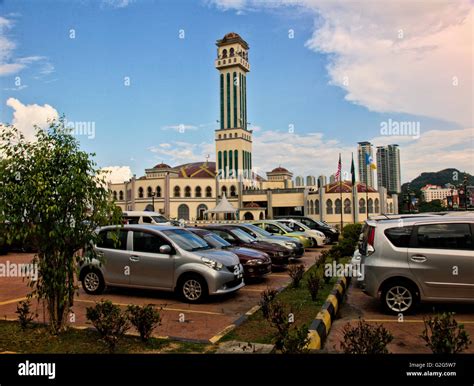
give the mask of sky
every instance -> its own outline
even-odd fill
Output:
[[[425,171],[436,171],[451,167],[474,174],[473,73],[473,28],[474,6],[470,1],[401,1],[231,0],[162,1],[146,0],[44,0],[2,0],[0,6],[0,122],[14,124],[30,139],[34,138],[34,123],[45,128],[47,120],[64,114],[83,149],[94,153],[98,164],[112,172],[110,178],[115,182],[144,174],[144,169],[161,162],[173,165],[215,158],[214,132],[219,118],[219,94],[218,73],[214,66],[216,51],[215,41],[231,31],[239,33],[248,43],[251,70],[247,78],[248,119],[253,130],[253,157],[257,172],[262,175],[280,165],[299,175],[329,175],[337,171],[338,153],[342,153],[342,171],[349,174],[351,154],[356,152],[358,141],[370,141],[376,146],[399,143],[401,155],[402,182],[409,181]],[[410,130],[400,134],[393,129],[402,124]]]

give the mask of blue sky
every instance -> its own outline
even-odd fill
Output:
[[[414,177],[420,172],[456,167],[473,172],[472,147],[466,146],[472,143],[472,121],[464,119],[466,112],[448,111],[440,113],[436,100],[429,104],[430,92],[444,93],[444,89],[425,90],[414,85],[412,90],[400,89],[394,98],[384,90],[379,96],[377,88],[365,90],[364,83],[379,84],[377,67],[371,68],[353,53],[344,59],[336,42],[328,46],[318,40],[327,33],[340,34],[340,26],[326,27],[336,11],[324,7],[316,10],[311,2],[302,1],[300,6],[263,6],[257,2],[233,1],[153,1],[149,0],[65,1],[5,1],[1,4],[2,38],[0,42],[1,122],[17,121],[20,126],[32,115],[41,116],[41,108],[48,105],[71,121],[95,122],[95,137],[78,136],[83,149],[96,153],[100,166],[129,167],[132,172],[141,175],[144,169],[162,161],[172,164],[201,159],[209,152],[214,160],[213,133],[218,117],[218,74],[214,67],[215,41],[231,30],[239,33],[250,45],[251,72],[248,77],[248,120],[256,127],[254,148],[256,163],[260,163],[262,173],[281,164],[298,174],[327,174],[335,172],[339,151],[343,153],[343,167],[349,168],[349,159],[357,141],[372,140],[374,144],[401,143],[403,180]],[[423,132],[420,139],[380,136],[380,123],[389,120],[419,122]],[[413,158],[413,149],[435,145],[432,137],[440,134],[462,139],[446,148],[432,148],[444,155],[424,162]],[[346,73],[374,76],[373,81],[355,79],[356,86],[338,84]],[[402,104],[419,91],[421,95],[407,107]],[[276,138],[286,139],[291,148],[280,147]],[[411,72],[406,62],[401,62],[400,72]],[[394,77],[400,76],[400,82],[409,82],[409,77],[395,73]],[[458,13],[472,14],[472,8],[464,7]],[[178,125],[185,125],[184,134],[175,129]],[[429,101],[413,107],[421,97]],[[361,36],[359,40],[349,41],[354,46],[367,36]],[[130,77],[130,86],[124,85],[124,77]],[[294,39],[288,38],[289,30],[294,30]],[[289,124],[293,125],[295,133],[288,133]],[[270,143],[272,150],[269,154],[265,150]],[[472,106],[472,91],[467,97]],[[383,84],[382,90],[394,89]],[[70,39],[71,29],[76,38]],[[386,31],[379,29],[381,37]]]

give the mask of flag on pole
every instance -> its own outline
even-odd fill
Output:
[[[356,179],[355,176],[355,170],[353,154],[352,152],[351,172],[352,182],[353,187],[355,184]]]
[[[367,166],[370,166],[371,169],[375,169],[377,168],[372,156],[368,153],[365,153],[366,163]]]
[[[337,171],[335,175],[335,179],[336,181],[340,181],[341,173],[341,154],[339,154],[338,168]]]

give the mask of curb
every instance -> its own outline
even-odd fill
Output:
[[[256,305],[242,315],[231,324],[226,327],[218,333],[209,339],[208,342],[213,343],[211,344],[216,344],[226,335],[242,324],[246,320],[252,315],[259,310],[260,310],[261,306],[260,305]],[[284,290],[287,286],[282,286],[276,289],[278,294]]]
[[[319,350],[322,348],[329,333],[332,323],[336,317],[339,308],[348,285],[348,279],[345,277],[340,277],[337,281],[327,298],[320,311],[310,325],[308,333],[309,342],[307,348],[311,350]]]

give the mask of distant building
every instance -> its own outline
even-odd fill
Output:
[[[385,187],[389,194],[397,193],[401,193],[401,181],[400,158],[400,151],[398,145],[393,144],[386,146],[381,146],[377,147],[377,177],[378,187]]]
[[[295,186],[298,187],[304,186],[304,177],[302,176],[297,176],[295,179]]]
[[[306,185],[309,186],[315,186],[316,184],[316,177],[311,175],[306,177]]]
[[[333,183],[336,182],[336,178],[335,174],[331,174],[329,178],[330,185],[331,184]]]
[[[359,181],[364,184],[370,187],[374,187],[374,174],[373,167],[369,164],[367,164],[367,158],[366,153],[373,160],[373,145],[369,142],[358,142],[358,167]]]
[[[445,201],[446,198],[452,196],[456,197],[454,201],[458,201],[457,195],[458,195],[457,189],[448,188],[436,185],[427,184],[420,189],[424,202],[430,202],[436,200]]]

